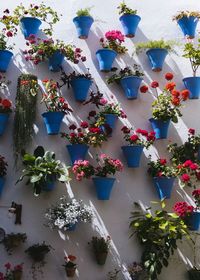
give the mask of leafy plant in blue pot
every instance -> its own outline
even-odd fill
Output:
[[[7,173],[7,169],[8,165],[5,159],[6,158],[0,155],[0,197],[2,194],[5,182],[5,177]]]
[[[198,11],[179,11],[174,17],[173,15],[173,20],[177,21],[177,22],[181,29],[184,35],[185,36],[190,39],[193,39],[195,36],[197,26],[200,16],[200,12]]]
[[[6,30],[2,30],[0,33],[0,72],[6,72],[10,63],[11,60],[13,56],[13,53],[11,52],[12,48],[13,50],[14,44],[11,45],[11,43],[9,46],[8,41],[9,37],[12,37],[13,35],[12,33],[8,31],[8,33]]]
[[[128,128],[127,126],[123,126],[121,130],[122,131],[124,135],[124,140],[129,143],[128,144],[121,147],[122,150],[127,162],[128,167],[132,167],[134,168],[139,167],[141,157],[144,147],[147,149],[154,143],[155,139],[155,133],[154,131],[150,132],[143,130],[139,128],[134,131],[132,128]]]
[[[137,15],[137,10],[134,10],[128,7],[124,1],[117,7],[119,11],[119,15],[121,15],[119,19],[121,23],[126,37],[130,38],[134,37],[139,23],[141,19],[141,17]]]
[[[139,65],[135,64],[134,64],[132,68],[130,67],[126,67],[124,68],[119,70],[118,73],[114,73],[111,77],[107,79],[107,83],[110,84],[114,83],[115,82],[121,86],[124,92],[127,99],[137,99],[138,95],[138,91],[140,87],[142,80],[142,78],[144,75]],[[114,68],[113,71],[117,71],[117,68]]]
[[[198,76],[197,75],[197,71],[200,65],[200,39],[198,39],[198,43],[196,44],[191,42],[187,42],[185,45],[184,50],[183,57],[188,58],[192,68],[193,76],[184,78],[183,81],[186,88],[190,91],[190,96],[189,94],[190,99],[198,99],[200,96],[200,77]]]
[[[2,99],[0,96],[0,135],[1,137],[4,133],[6,129],[7,124],[9,119],[10,114],[12,111],[12,102],[8,99]]]
[[[63,182],[61,183],[67,182],[70,180],[68,172],[68,167],[59,160],[55,160],[55,153],[50,151],[45,151],[42,146],[38,146],[34,151],[33,155],[26,152],[23,156],[23,163],[25,167],[22,171],[22,175],[20,177],[17,181],[16,184],[22,181],[26,176],[28,179],[25,185],[30,185],[33,187],[35,196],[39,196],[42,191],[52,191],[55,186],[55,182],[58,181]]]
[[[76,16],[73,20],[73,21],[75,25],[77,30],[77,34],[80,39],[87,39],[89,34],[90,29],[94,21],[94,20],[90,14],[90,12],[91,8],[84,8],[86,9],[81,9],[76,12]]]
[[[171,194],[177,174],[177,170],[175,167],[167,165],[167,160],[162,158],[160,158],[155,161],[150,161],[148,164],[148,172],[153,179],[153,182],[159,197],[162,200],[171,198]]]
[[[46,124],[47,133],[50,135],[55,135],[59,133],[61,124],[63,119],[66,113],[67,114],[74,111],[69,107],[69,106],[65,99],[60,95],[58,84],[55,81],[51,80],[43,80],[43,83],[45,87],[45,92],[41,101],[42,102],[44,102],[46,106],[47,112],[43,113],[42,116],[44,120],[45,126]]]
[[[175,41],[165,41],[162,39],[160,40],[153,40],[136,44],[136,53],[138,54],[143,51],[146,51],[146,54],[149,60],[151,67],[154,72],[159,72],[162,70],[164,62],[166,57],[169,52],[175,52],[174,49]]]

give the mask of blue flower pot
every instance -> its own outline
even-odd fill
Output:
[[[170,120],[164,121],[151,118],[152,119],[149,119],[150,122],[155,133],[156,140],[157,139],[166,139],[168,134],[169,124],[170,126]]]
[[[122,87],[127,98],[128,99],[137,99],[139,87],[140,87],[142,80],[142,78],[135,76],[127,76],[129,77],[125,77],[120,80],[120,84]]]
[[[43,119],[46,126],[47,132],[50,135],[55,135],[59,133],[60,131],[60,129],[61,123],[65,114],[62,112],[46,112],[42,114]]]
[[[55,181],[48,181],[50,182],[45,182],[47,183],[43,186],[42,190],[44,191],[48,191],[46,192],[51,191],[55,189]]]
[[[150,62],[151,66],[153,71],[158,72],[160,72],[162,70],[165,59],[168,53],[169,52],[165,49],[159,48],[151,48],[153,49],[149,49],[146,53]]]
[[[75,24],[78,36],[81,39],[87,39],[88,37],[89,32],[92,25],[94,21],[92,17],[90,16],[78,16],[73,19],[74,24]]]
[[[64,55],[59,51],[56,51],[49,59],[49,70],[53,72],[59,72],[61,69],[62,64],[64,59]]]
[[[99,64],[100,71],[107,72],[111,71],[112,65],[117,55],[117,52],[113,50],[104,48],[106,49],[101,49],[96,52],[96,56]]]
[[[124,32],[125,36],[129,38],[131,38],[135,36],[136,30],[141,19],[141,17],[137,15],[125,14],[127,15],[122,15],[119,19],[121,22]]]
[[[14,54],[10,51],[6,50],[0,50],[0,72],[6,72],[8,68],[10,62],[13,55]]]
[[[20,21],[21,25],[21,29],[23,34],[26,39],[32,34],[35,35],[38,33],[39,28],[42,23],[40,20],[34,17],[23,17]]]
[[[122,146],[121,148],[126,159],[128,167],[134,168],[139,167],[141,157],[144,147],[145,146],[139,145],[132,145],[130,146]]]
[[[154,185],[157,191],[158,195],[161,200],[165,198],[167,199],[171,198],[171,194],[175,179],[175,177],[154,177],[153,180]]]
[[[66,147],[70,156],[71,160],[71,164],[73,165],[76,160],[85,160],[85,159],[89,148],[90,147],[84,144],[70,144],[72,145],[67,145]]]
[[[189,98],[192,99],[199,99],[200,95],[200,77],[188,77],[183,79],[183,82],[187,90],[188,89],[190,91],[190,95]]]
[[[9,113],[0,113],[0,136],[1,136],[3,135],[7,125],[9,117]]]
[[[195,37],[195,35],[197,24],[199,20],[198,18],[193,16],[188,16],[190,17],[183,17],[177,21],[177,22],[181,29],[184,35],[184,36],[188,36],[191,39]]]
[[[100,177],[96,177],[92,179],[94,180],[93,181],[96,189],[97,197],[100,200],[109,200],[110,196],[113,186],[114,183],[116,179],[114,178]]]
[[[88,92],[90,87],[92,83],[92,81],[88,79],[84,78],[77,78],[72,80],[71,79],[70,83],[72,87],[76,101],[83,102],[87,99]]]
[[[77,224],[78,223],[73,223],[75,224],[69,224],[67,228],[67,231],[75,231]]]
[[[0,197],[2,194],[5,182],[5,178],[4,177],[0,177]]]
[[[192,212],[192,213],[184,218],[184,220],[189,229],[193,231],[197,231],[199,230],[200,222],[200,212]]]
[[[109,125],[113,132],[114,128],[115,130],[116,123],[118,119],[118,116],[115,114],[104,114],[105,120],[105,124]]]

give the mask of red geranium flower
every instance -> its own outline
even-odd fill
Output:
[[[165,75],[165,79],[169,81],[173,79],[173,77],[174,77],[172,73],[166,73]]]
[[[181,91],[181,95],[184,101],[188,99],[189,97],[190,92],[189,91],[185,89],[186,90]]]
[[[181,180],[184,182],[188,182],[190,180],[190,176],[186,173],[185,173],[181,176]]]
[[[124,131],[122,132],[126,134],[130,133],[130,129],[126,126],[123,126],[121,130],[122,131]]]
[[[73,124],[69,126],[70,131],[71,130],[75,130],[77,127],[77,126]]]
[[[171,101],[173,105],[177,106],[180,105],[180,99],[177,97],[173,97]]]
[[[81,122],[80,126],[83,128],[88,128],[88,123],[86,121],[82,121],[84,122]]]
[[[196,134],[195,133],[195,129],[191,128],[187,131],[192,135]]]
[[[148,87],[145,85],[144,85],[140,87],[140,92],[142,93],[146,93],[148,91]]]
[[[76,257],[72,255],[68,255],[68,259],[72,262],[74,262],[76,259]]]
[[[171,93],[174,97],[179,97],[180,96],[180,92],[176,90],[172,90]]]
[[[166,159],[160,159],[160,163],[161,165],[165,165],[167,163]]]
[[[6,108],[10,108],[12,105],[11,101],[7,99],[3,99],[1,102],[2,105]]]
[[[138,135],[134,134],[130,136],[131,141],[137,141],[139,139]]]
[[[153,88],[155,88],[159,87],[159,83],[157,81],[153,81],[151,84],[152,89]]]
[[[172,91],[175,87],[177,85],[173,82],[169,82],[171,83],[167,83],[165,86],[166,90]]]

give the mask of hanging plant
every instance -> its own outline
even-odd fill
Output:
[[[18,81],[17,91],[16,98],[16,108],[14,120],[14,128],[13,137],[14,147],[15,165],[19,157],[27,147],[30,143],[32,139],[34,130],[33,125],[35,121],[36,115],[36,110],[37,94],[39,89],[36,76],[28,74],[23,74],[19,76]]]

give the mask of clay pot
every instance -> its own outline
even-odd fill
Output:
[[[74,277],[76,269],[76,267],[65,267],[65,269],[67,277],[72,277],[70,278]]]
[[[24,272],[17,270],[15,271],[13,271],[13,279],[16,280],[21,280],[22,276],[22,273]]]
[[[108,253],[106,252],[96,252],[95,254],[96,260],[99,265],[104,265],[106,261]]]

